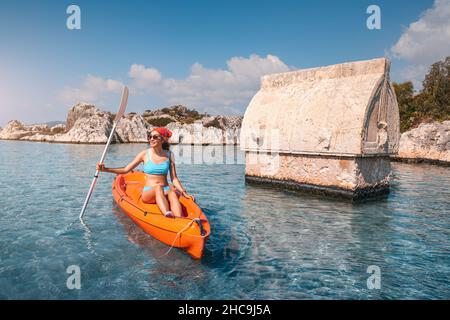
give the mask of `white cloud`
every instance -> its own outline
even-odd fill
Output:
[[[412,64],[405,67],[401,70],[400,75],[404,80],[413,82],[414,87],[415,89],[419,89],[422,87],[422,83],[424,79],[424,78],[428,71],[429,65],[414,65]]]
[[[268,55],[264,58],[262,58],[257,55],[253,54],[248,58],[238,57],[234,57],[227,61],[227,64],[231,72],[237,76],[245,77],[253,82],[255,81],[259,81],[259,78],[263,75],[282,72],[289,71],[289,67],[282,62],[277,56],[272,55]]]
[[[66,87],[60,92],[59,96],[62,101],[67,104],[71,105],[77,102],[82,101],[90,103],[96,103],[106,94],[121,92],[123,87],[123,83],[119,81],[110,79],[104,79],[100,77],[91,75],[89,74],[84,78],[80,87],[79,88],[71,87]]]
[[[252,53],[249,58],[239,57],[233,57],[227,61],[227,69],[206,68],[198,62],[192,65],[188,76],[182,79],[164,78],[159,70],[139,64],[132,64],[128,72],[130,80],[129,86],[132,94],[140,95],[142,99],[147,97],[155,97],[167,105],[180,104],[195,108],[202,112],[230,114],[238,114],[243,113],[249,101],[259,88],[261,75],[290,71],[289,67],[277,57],[273,55],[262,57]],[[83,81],[79,88],[69,87],[64,88],[60,94],[63,101],[68,104],[72,104],[78,101],[84,101],[94,103],[103,103],[111,100],[111,93],[116,93],[122,91],[123,83],[119,81],[88,75]]]
[[[289,71],[289,67],[276,56],[270,55],[263,57],[253,54],[249,58],[239,57],[233,57],[227,61],[227,69],[218,69],[206,68],[198,62],[192,65],[190,74],[185,79],[162,78],[160,72],[156,69],[134,64],[130,67],[129,76],[134,80],[134,84],[143,89],[145,93],[155,95],[168,104],[182,104],[194,107],[200,110],[215,113],[242,113],[251,98],[259,88],[261,76],[268,74]]]
[[[133,64],[130,68],[128,74],[130,78],[135,80],[135,84],[139,87],[143,87],[144,88],[147,86],[160,81],[161,79],[161,74],[157,69],[151,68],[147,68],[143,65],[137,64]]]
[[[418,20],[412,23],[405,30],[396,44],[390,49],[395,58],[404,59],[410,63],[402,73],[402,77],[412,76],[416,77],[404,80],[412,80],[416,83],[420,83],[423,79],[429,66],[433,63],[443,59],[450,54],[450,0],[436,0],[433,7],[423,12]]]

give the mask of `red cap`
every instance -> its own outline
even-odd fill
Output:
[[[165,127],[159,127],[155,128],[151,131],[156,131],[164,137],[169,138],[172,136],[172,132],[168,129]]]

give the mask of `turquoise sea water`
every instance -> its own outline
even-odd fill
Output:
[[[0,175],[1,179],[0,216],[0,299],[422,299],[450,299],[450,167],[393,163],[394,178],[390,195],[386,198],[356,204],[304,194],[245,184],[241,152],[234,147],[218,148],[213,158],[222,153],[229,155],[237,164],[190,164],[182,159],[189,158],[190,147],[175,146],[173,151],[183,151],[183,157],[179,158],[178,173],[185,187],[194,195],[208,217],[212,230],[203,259],[198,262],[176,248],[166,255],[168,247],[145,234],[115,206],[110,190],[113,174],[101,174],[85,217],[86,227],[79,222],[78,216],[103,146],[74,145],[0,141]],[[126,165],[145,144],[112,145],[106,160],[107,167]],[[69,290],[65,283],[69,275],[65,270],[71,265],[79,265],[81,272],[81,289]],[[380,267],[381,288],[371,290],[367,288],[368,266]],[[210,154],[211,149],[200,148],[194,154]]]

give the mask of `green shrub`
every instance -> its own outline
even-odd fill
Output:
[[[174,121],[173,120],[169,118],[161,117],[162,118],[158,118],[146,119],[146,120],[150,125],[158,127],[165,126],[170,123]]]
[[[162,114],[171,116],[175,121],[179,122],[183,124],[190,124],[197,120],[200,120],[206,116],[208,116],[207,112],[203,114],[194,109],[190,109],[186,107],[181,105],[176,106],[167,107],[157,110],[148,112],[149,114],[158,115]],[[163,123],[169,123],[173,121],[170,121],[165,118],[162,117],[157,120],[151,119],[151,120],[147,117],[149,124],[156,123],[160,124]],[[161,119],[165,119],[167,120],[159,120]]]
[[[414,90],[412,82],[396,83],[393,84],[398,101],[400,117],[400,131],[404,132],[413,128],[424,122],[450,120],[450,56],[442,61],[437,62],[430,66],[428,73],[425,77],[422,90],[418,94],[414,94]]]

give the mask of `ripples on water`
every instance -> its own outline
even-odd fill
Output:
[[[127,218],[113,202],[110,189],[113,175],[102,173],[85,217],[86,227],[77,220],[97,160],[104,146],[91,146],[0,141],[0,173],[2,184],[0,202],[0,299],[228,299],[417,299],[449,299],[450,259],[450,169],[436,166],[393,163],[394,179],[390,195],[386,198],[356,204],[298,193],[244,184],[244,165],[209,164],[203,165],[188,164],[179,159],[178,173],[185,187],[194,194],[209,219],[212,230],[203,259],[197,262],[180,250],[173,250],[166,256],[168,247],[145,234]],[[145,145],[134,144],[111,146],[106,162],[108,166],[121,166],[128,163]],[[68,290],[66,267],[75,264],[81,267],[81,290]],[[381,290],[367,290],[367,268],[370,264],[381,267]],[[237,162],[242,163],[242,153],[237,152]],[[235,151],[234,147],[226,147],[225,152]],[[184,146],[184,157],[190,154]]]

